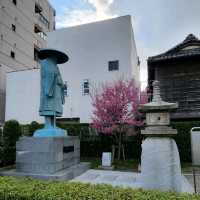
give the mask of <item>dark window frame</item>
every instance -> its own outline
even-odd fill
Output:
[[[16,7],[17,3],[17,0],[12,0],[13,3]]]
[[[38,54],[39,52],[39,48],[35,47],[34,48],[34,59],[37,63],[39,60]]]
[[[89,95],[90,93],[90,86],[89,79],[84,79],[83,82],[83,87],[82,85],[83,91],[82,90],[83,94],[84,95]]]
[[[16,32],[16,25],[12,24],[12,31]]]
[[[10,53],[11,58],[15,59],[15,53],[16,52],[12,51]]]
[[[53,14],[54,18],[56,15],[56,11],[57,10],[53,9]]]
[[[113,61],[109,61],[108,64],[108,71],[119,71],[119,60],[111,60]]]
[[[50,26],[50,23],[46,17],[41,13],[39,13],[39,19],[49,30]]]
[[[36,14],[41,13],[43,9],[42,9],[41,5],[37,2],[35,2],[35,12]]]

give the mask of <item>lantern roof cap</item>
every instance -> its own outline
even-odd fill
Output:
[[[166,111],[164,112],[174,110],[178,108],[178,103],[171,103],[163,101],[161,97],[160,92],[159,81],[154,81],[153,84],[153,98],[151,102],[145,104],[140,106],[140,111],[143,112],[151,113],[155,112]]]

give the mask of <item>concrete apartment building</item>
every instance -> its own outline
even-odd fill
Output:
[[[53,31],[55,28],[55,11],[53,7],[49,4],[48,0],[0,0],[0,124],[4,121],[5,115],[5,99],[6,77],[6,72],[14,71],[31,69],[40,67],[39,66],[37,57],[38,49],[46,47],[47,32]]]
[[[55,48],[64,52],[69,56],[69,62],[59,66],[63,79],[67,86],[65,91],[66,99],[65,97],[66,102],[64,106],[64,111],[62,120],[76,120],[86,124],[91,121],[92,108],[90,94],[94,88],[98,88],[103,83],[108,83],[121,78],[129,79],[134,78],[137,84],[139,85],[139,61],[136,48],[132,26],[131,18],[129,15],[116,18],[107,20],[78,26],[65,28],[49,33],[47,41],[49,48]],[[9,73],[7,77],[6,120],[12,119],[16,119],[21,123],[29,123],[33,121],[43,122],[43,118],[39,117],[38,113],[39,107],[40,83],[40,74],[39,70],[36,69],[30,70]]]

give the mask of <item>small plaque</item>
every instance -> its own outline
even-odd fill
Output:
[[[74,152],[74,146],[64,146],[63,149],[63,153],[67,153]]]
[[[103,152],[102,157],[102,166],[109,167],[112,165],[111,156],[111,152]]]

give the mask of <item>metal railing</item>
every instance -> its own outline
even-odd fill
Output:
[[[185,177],[186,177],[190,184],[194,189],[194,192],[198,194],[200,194],[200,167],[192,167],[192,168],[187,171],[186,171],[183,173]]]

